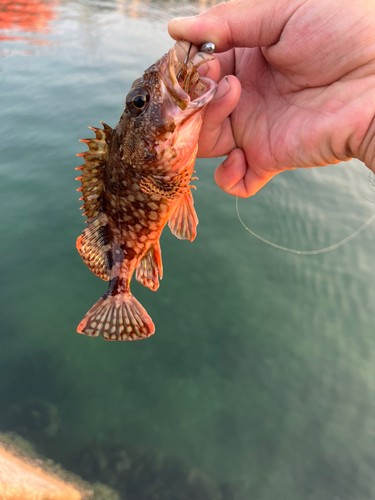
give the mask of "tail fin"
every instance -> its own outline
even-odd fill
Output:
[[[118,340],[137,340],[149,337],[154,333],[155,328],[151,318],[143,307],[131,293],[121,293],[113,296],[111,295],[101,297],[88,312],[77,328],[77,332],[88,336],[95,337],[101,334],[104,339],[113,341]]]

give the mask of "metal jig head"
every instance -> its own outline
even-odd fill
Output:
[[[201,52],[206,53],[211,55],[212,54],[215,52],[216,48],[215,44],[211,42],[206,42],[199,47],[199,52]]]

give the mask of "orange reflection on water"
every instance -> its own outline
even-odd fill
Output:
[[[36,33],[50,33],[50,23],[55,17],[58,0],[0,0],[0,30],[29,32]],[[27,41],[35,43],[35,39],[31,39],[22,37],[17,37],[6,34],[0,34],[0,40]]]

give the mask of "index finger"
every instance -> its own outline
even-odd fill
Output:
[[[292,15],[306,0],[231,0],[227,2],[218,4],[200,15],[190,18],[177,18],[170,21],[168,28],[170,35],[177,40],[188,40],[199,46],[207,41],[215,43],[217,52],[223,52],[235,47],[266,47],[277,43],[286,24]]]

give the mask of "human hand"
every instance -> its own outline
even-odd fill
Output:
[[[356,156],[375,172],[375,6],[373,0],[231,0],[214,7],[199,16],[172,20],[169,24],[169,33],[177,40],[185,39],[198,45],[208,41],[215,42],[220,68],[210,70],[220,80],[217,94],[207,110],[200,138],[198,156],[203,157],[228,156],[215,172],[216,183],[226,192],[242,197],[252,196],[278,173],[285,170],[334,164]]]

